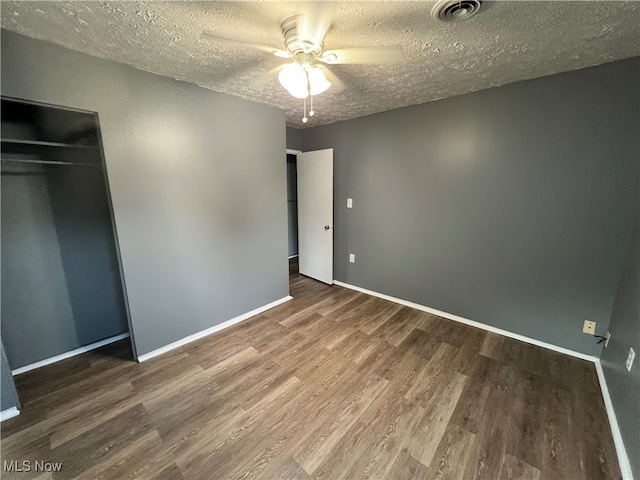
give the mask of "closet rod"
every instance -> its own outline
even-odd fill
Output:
[[[99,164],[90,163],[72,162],[54,161],[40,160],[15,159],[5,158],[0,159],[2,162],[21,163],[37,164],[56,165],[81,166],[101,167]]]

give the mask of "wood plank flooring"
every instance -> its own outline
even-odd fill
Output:
[[[2,423],[2,461],[31,461],[31,472],[2,472],[2,478],[82,479],[359,479],[617,479],[621,477],[594,366],[586,362],[335,286],[330,287],[291,272],[292,300],[238,325],[139,365],[133,361],[126,341],[15,377],[23,408],[20,416]],[[63,462],[58,472],[35,471],[35,461]]]

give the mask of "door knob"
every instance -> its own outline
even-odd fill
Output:
[[[329,230],[331,227],[330,225],[325,225],[324,228],[325,230]]]

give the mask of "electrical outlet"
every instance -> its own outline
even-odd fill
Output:
[[[353,200],[352,198],[348,198],[347,201],[347,208],[353,208]]]
[[[635,357],[635,352],[632,347],[630,347],[628,355],[626,362],[626,367],[628,371],[632,371],[631,370]]]
[[[583,333],[591,335],[595,335],[596,327],[596,322],[585,320],[584,322],[583,329]]]
[[[349,262],[351,263],[355,263],[355,254],[351,253],[349,255]]]

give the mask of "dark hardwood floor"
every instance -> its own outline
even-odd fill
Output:
[[[621,477],[594,366],[590,363],[335,286],[330,287],[296,274],[294,265],[291,277],[292,300],[238,325],[141,364],[134,363],[126,341],[15,377],[23,408],[21,416],[2,423],[2,462],[31,460],[32,472],[3,472],[2,478],[224,479],[229,478],[291,479],[411,479],[616,479]],[[35,461],[63,462],[60,472],[34,472]]]

